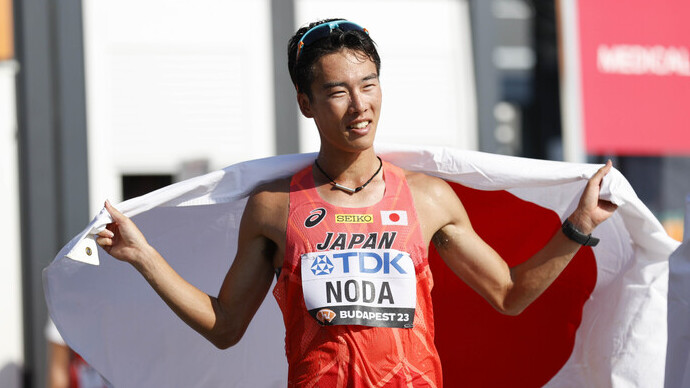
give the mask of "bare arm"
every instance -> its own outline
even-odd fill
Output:
[[[455,274],[486,299],[494,308],[503,313],[512,315],[519,314],[551,285],[564,269],[580,248],[579,244],[566,237],[559,229],[542,249],[522,264],[509,268],[505,261],[487,244],[476,234],[460,201],[447,184],[436,181],[428,200],[421,199],[426,214],[432,214],[423,226],[429,234],[433,234],[433,241],[440,255]],[[615,211],[616,206],[609,202],[598,199],[601,181],[611,168],[610,162],[596,173],[589,181],[577,208],[568,219],[581,231],[588,234]]]
[[[209,296],[182,278],[148,242],[133,222],[108,203],[106,207],[114,222],[108,225],[107,229],[100,233],[97,242],[112,256],[133,265],[144,277],[170,308],[186,323],[219,348],[226,348],[238,342],[256,311],[263,300],[271,284],[273,271],[270,254],[275,252],[275,243],[262,234],[261,214],[256,214],[266,207],[260,206],[259,199],[252,197],[249,201],[241,222],[237,256],[225,278],[218,297]]]
[[[69,388],[69,379],[70,349],[65,344],[61,344],[50,341],[48,341],[49,350],[48,371],[48,388]]]

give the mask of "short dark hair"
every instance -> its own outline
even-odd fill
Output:
[[[374,42],[366,32],[357,30],[345,31],[334,29],[328,37],[320,39],[304,47],[297,58],[297,47],[303,35],[312,28],[318,25],[334,21],[345,20],[341,18],[334,18],[313,22],[297,31],[288,42],[288,68],[293,83],[298,91],[306,94],[310,99],[312,98],[311,87],[314,77],[313,72],[315,63],[323,56],[344,49],[348,49],[360,52],[367,56],[376,66],[377,75],[380,73],[380,58]]]

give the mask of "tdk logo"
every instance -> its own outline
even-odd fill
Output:
[[[392,252],[350,251],[331,251],[330,255],[333,261],[331,261],[327,255],[323,254],[317,256],[311,265],[311,269],[314,275],[330,275],[334,269],[334,263],[338,265],[342,264],[342,274],[352,273],[373,274],[379,273],[388,274],[392,272],[396,272],[400,274],[407,274],[407,271],[400,265],[399,261],[409,255],[405,253],[396,251]]]
[[[334,266],[330,260],[326,255],[319,255],[314,261],[311,266],[311,270],[314,275],[328,275],[332,273]]]

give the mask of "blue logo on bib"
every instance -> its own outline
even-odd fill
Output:
[[[313,262],[311,266],[311,270],[314,275],[328,275],[332,273],[334,266],[330,260],[326,255],[319,255]]]

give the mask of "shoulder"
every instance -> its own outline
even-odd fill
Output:
[[[268,182],[260,185],[253,190],[248,199],[244,212],[242,222],[242,228],[253,234],[260,234],[275,239],[283,232],[286,226],[289,209],[289,199],[290,177],[287,177]]]
[[[467,217],[463,206],[460,200],[450,185],[442,179],[418,172],[405,171],[405,175],[425,237],[429,241],[434,234],[446,226],[452,224],[464,224]]]
[[[246,211],[265,212],[270,213],[282,210],[288,208],[289,202],[290,177],[286,177],[264,183],[256,187],[251,193],[248,200]]]
[[[424,199],[437,204],[441,201],[452,199],[457,200],[457,197],[448,183],[442,179],[428,175],[423,173],[404,170],[406,179],[411,192],[417,203],[417,198]]]

